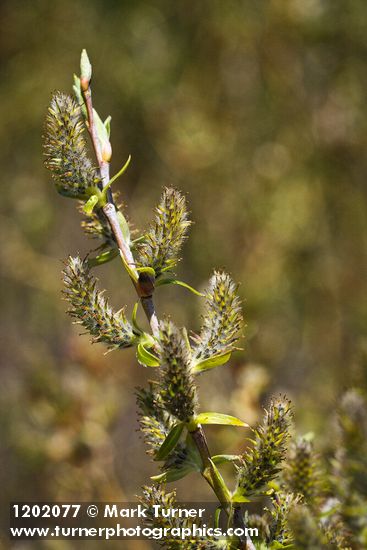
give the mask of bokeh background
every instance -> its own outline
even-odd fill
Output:
[[[202,289],[214,267],[225,267],[240,284],[247,324],[244,351],[234,354],[231,363],[201,378],[201,400],[203,408],[237,415],[255,424],[269,395],[283,391],[293,400],[298,433],[314,431],[320,446],[325,445],[330,416],[343,389],[357,385],[366,388],[366,379],[367,169],[367,6],[365,0],[246,0],[184,0],[152,2],[141,0],[33,0],[1,1],[0,65],[0,146],[2,188],[0,205],[1,315],[0,474],[3,548],[9,548],[5,532],[9,500],[132,500],[155,471],[146,456],[137,428],[134,388],[146,383],[151,373],[137,365],[132,351],[105,354],[102,345],[92,345],[68,319],[60,294],[62,259],[72,252],[84,254],[94,246],[81,232],[74,202],[58,196],[43,165],[41,146],[44,116],[52,90],[70,91],[82,47],[86,47],[94,66],[94,102],[102,117],[112,114],[113,172],[132,154],[132,166],[118,185],[131,222],[140,230],[147,226],[163,185],[175,185],[187,195],[194,222],[178,271],[180,278]],[[159,314],[171,313],[178,323],[196,331],[200,324],[201,301],[181,288],[163,288],[156,292]],[[118,261],[98,269],[98,275],[115,305],[132,307],[135,297]],[[245,446],[243,432],[231,428],[207,430],[212,450],[235,453]],[[199,499],[209,495],[201,479],[176,483],[181,497]],[[12,547],[61,549],[80,548],[76,543],[48,543]],[[136,542],[123,548],[151,548],[146,543]]]

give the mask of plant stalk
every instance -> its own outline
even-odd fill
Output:
[[[153,335],[158,336],[159,332],[159,325],[156,313],[152,294],[147,295],[144,289],[140,283],[139,276],[135,266],[135,262],[129,246],[125,240],[118,220],[116,208],[113,202],[111,190],[109,189],[107,195],[107,203],[102,209],[109,223],[113,233],[122,258],[126,266],[129,266],[129,274],[139,297],[143,308],[150,324]],[[95,154],[99,167],[102,184],[102,188],[106,187],[110,180],[109,163],[103,159],[98,137],[94,121],[91,89],[90,85],[86,91],[82,91],[87,111],[88,121],[87,127],[89,132]]]
[[[218,479],[216,471],[213,468],[210,458],[211,457],[203,427],[198,426],[194,431],[190,433],[195,444],[200,454],[203,465],[202,475],[210,485],[215,493],[222,507],[229,516],[231,509],[231,503],[227,495],[223,490],[222,485]]]
[[[118,220],[116,208],[112,198],[111,190],[109,189],[107,195],[107,203],[102,209],[109,223],[113,233],[122,258],[125,265],[129,267],[129,274],[138,295],[154,336],[159,336],[159,323],[155,308],[153,297],[154,287],[154,281],[152,284],[149,292],[147,292],[142,279],[137,272],[133,255],[128,245],[125,240]],[[223,489],[217,474],[210,460],[211,456],[209,451],[205,434],[200,425],[195,431],[191,433],[194,442],[200,454],[203,464],[203,468],[202,475],[212,488],[225,512],[230,516],[232,512],[232,503]],[[98,137],[94,121],[91,89],[89,85],[87,90],[82,90],[87,112],[88,122],[87,126],[90,136],[95,154],[99,167],[102,185],[102,188],[106,187],[110,180],[109,163],[103,159]],[[251,550],[255,549],[250,539],[241,543],[241,548]],[[240,511],[235,509],[234,523],[239,527],[244,527],[242,518],[242,525],[236,519]]]
[[[245,525],[241,508],[241,506],[235,505],[233,508],[233,524],[234,528],[239,528],[245,531]],[[243,535],[243,537],[240,537],[240,543],[239,550],[256,550],[254,545],[251,539],[247,534],[247,536]]]

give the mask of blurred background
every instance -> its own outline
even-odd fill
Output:
[[[258,0],[184,0],[153,2],[141,0],[1,1],[0,82],[2,194],[0,206],[1,275],[1,321],[0,472],[2,524],[6,528],[9,500],[132,500],[156,470],[147,457],[137,429],[134,387],[146,384],[152,373],[136,365],[133,351],[106,353],[101,345],[92,346],[66,315],[60,292],[62,261],[69,253],[85,254],[95,246],[79,229],[80,217],[73,202],[58,196],[43,165],[41,148],[44,116],[53,90],[71,91],[73,72],[79,73],[80,50],[86,47],[94,67],[94,104],[103,118],[112,114],[113,174],[131,153],[132,165],[117,185],[135,228],[144,230],[164,185],[174,185],[187,195],[194,224],[178,270],[179,278],[203,289],[214,267],[225,267],[240,284],[247,325],[243,351],[234,354],[230,363],[201,378],[201,408],[235,414],[254,425],[271,394],[285,393],[293,400],[298,433],[315,431],[321,446],[330,427],[328,418],[344,388],[367,385],[366,362],[367,187],[367,3],[363,0]],[[157,291],[158,314],[171,313],[177,323],[198,331],[202,302],[181,288],[162,288]],[[118,261],[98,268],[98,277],[116,307],[135,303],[131,286]],[[212,452],[240,452],[245,443],[242,430],[213,428],[207,431]],[[200,478],[177,483],[180,497],[198,499],[210,495]],[[75,543],[47,543],[34,548],[67,549],[80,547]],[[125,548],[151,548],[147,543],[135,542]],[[33,548],[23,543],[13,548]]]

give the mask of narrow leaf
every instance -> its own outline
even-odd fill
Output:
[[[238,461],[240,458],[240,456],[238,455],[227,455],[223,454],[221,455],[216,455],[211,457],[213,462],[217,465],[224,464],[222,463],[234,462]]]
[[[168,455],[176,446],[181,436],[183,430],[185,426],[185,424],[181,422],[173,427],[162,444],[157,453],[155,457],[156,461],[164,460]]]
[[[93,107],[93,115],[96,129],[98,138],[100,142],[102,148],[104,143],[109,143],[109,137],[107,129],[105,126],[96,110]]]
[[[81,75],[81,79],[85,79],[89,82],[91,80],[92,72],[92,67],[88,57],[88,55],[85,49],[83,49],[81,55],[80,65]]]
[[[245,503],[250,502],[250,499],[249,499],[242,495],[238,493],[235,493],[232,497],[231,501],[234,503]]]
[[[203,297],[206,295],[198,291],[186,283],[182,281],[178,280],[174,278],[162,278],[164,279],[159,279],[156,284],[156,286],[161,286],[171,284],[177,285],[185,288],[189,290],[193,293],[198,296]]]
[[[191,465],[187,465],[180,468],[171,468],[161,474],[151,477],[152,480],[161,483],[167,483],[176,481],[183,478],[187,475],[195,470]]]
[[[139,343],[137,347],[137,358],[140,364],[150,367],[159,367],[160,365],[158,358],[153,354],[149,351],[146,348],[143,343]]]
[[[220,507],[218,507],[215,512],[214,519],[214,528],[218,528],[219,526],[220,514],[221,516],[222,508]]]
[[[155,272],[153,268],[149,267],[138,267],[137,269],[138,273],[146,273],[154,278],[155,278]]]
[[[229,425],[236,426],[245,427],[249,427],[248,424],[235,417],[228,415],[220,413],[212,412],[206,412],[198,414],[195,418],[194,421],[196,425],[203,424]]]
[[[143,334],[144,331],[142,330],[137,321],[137,312],[139,304],[139,302],[136,302],[133,309],[132,316],[132,324],[135,330],[140,333]]]
[[[119,252],[118,248],[114,248],[104,252],[93,258],[89,258],[88,261],[88,266],[89,268],[101,265],[108,262],[113,260],[114,258],[118,256]]]
[[[117,212],[117,216],[122,233],[125,241],[128,246],[130,246],[130,231],[128,223],[126,219],[122,213],[118,210]]]
[[[194,468],[195,469],[199,472],[201,472],[203,468],[203,464],[201,456],[199,451],[194,442],[190,433],[188,431],[186,439],[186,448],[188,452],[188,457],[190,461]]]
[[[226,353],[217,355],[203,360],[195,364],[193,368],[193,372],[198,373],[203,372],[224,364],[228,362],[231,356],[231,351]]]
[[[104,125],[107,131],[108,137],[110,137],[111,129],[111,121],[112,117],[110,115],[105,119],[104,124]]]
[[[98,202],[98,200],[99,200],[97,195],[93,194],[88,200],[85,204],[83,209],[85,213],[85,214],[90,216],[92,213],[94,208]]]
[[[144,234],[132,240],[132,244],[135,248],[138,244],[144,243],[146,239],[146,237]]]
[[[125,259],[125,258],[121,251],[120,252],[120,257],[123,264],[127,272],[133,281],[136,282],[138,281],[138,276],[134,266],[132,267],[133,264],[130,265]]]
[[[293,545],[289,544],[284,544],[277,541],[273,541],[271,546],[272,550],[280,550],[290,548],[292,548]]]
[[[220,486],[222,493],[227,496],[227,500],[230,501],[231,497],[231,495],[223,478],[221,474],[216,466],[213,461],[209,458],[209,462],[211,463],[212,470],[213,470],[215,474],[214,485],[219,486]]]
[[[87,119],[87,112],[83,97],[82,95],[80,83],[80,78],[76,75],[74,73],[74,80],[73,89],[77,102],[81,108],[83,116]]]
[[[120,171],[115,174],[104,187],[103,190],[103,194],[106,198],[106,196],[108,190],[112,185],[127,169],[130,163],[131,159],[131,155],[129,155],[129,156],[123,167],[120,170]],[[108,125],[110,123],[111,117],[107,118],[104,124],[106,125],[106,121],[109,119]],[[106,127],[108,132],[108,138],[109,136],[109,126],[107,125]]]

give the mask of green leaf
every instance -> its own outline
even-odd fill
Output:
[[[236,492],[236,493],[233,494],[231,500],[234,503],[245,503],[250,502],[250,499],[241,494]]]
[[[138,281],[138,275],[135,268],[131,263],[131,265],[126,261],[124,256],[120,250],[120,257],[123,264],[127,272],[131,278],[135,283]]]
[[[107,131],[108,137],[110,137],[111,131],[111,121],[112,117],[110,115],[105,119],[104,124],[104,125]]]
[[[83,208],[85,214],[90,216],[92,214],[93,210],[97,203],[98,203],[99,199],[97,195],[93,194],[88,200],[85,204]]]
[[[80,66],[81,74],[81,78],[87,80],[88,82],[91,80],[92,72],[92,67],[88,57],[88,55],[85,49],[83,49],[81,55]]]
[[[219,526],[220,514],[221,516],[222,508],[220,507],[218,507],[215,512],[214,517],[214,528],[218,528]]]
[[[183,463],[181,463],[179,467],[172,467],[167,470],[161,474],[152,477],[151,480],[157,481],[161,483],[166,482],[172,482],[180,479],[192,472],[201,472],[203,468],[202,461],[199,451],[194,443],[190,433],[188,433],[185,442],[186,444],[187,456]],[[182,422],[183,426],[186,425]]]
[[[180,468],[171,468],[161,474],[151,477],[152,480],[161,483],[167,483],[176,481],[183,478],[187,475],[196,470],[190,465],[188,464]]]
[[[181,436],[183,430],[185,426],[185,424],[181,422],[173,427],[168,434],[166,438],[160,447],[156,454],[154,459],[157,461],[164,460],[168,455],[176,446]]]
[[[109,143],[109,137],[108,132],[105,126],[97,112],[93,107],[93,116],[97,134],[99,140],[102,148],[104,143]]]
[[[130,246],[130,231],[128,223],[126,219],[123,215],[118,209],[117,212],[117,216],[120,227],[125,241],[128,246]]]
[[[73,85],[73,89],[77,102],[80,106],[84,105],[84,101],[81,90],[80,82],[80,78],[75,74],[73,76],[73,81],[74,81]],[[85,109],[85,113],[86,115],[86,111]]]
[[[270,546],[271,550],[277,550],[289,548],[292,548],[292,545],[290,544],[283,544],[278,541],[273,541]]]
[[[191,356],[191,348],[190,341],[188,336],[187,329],[184,327],[182,330],[183,334],[187,347],[188,350]]]
[[[77,99],[79,99],[82,101],[83,101],[80,88],[80,79],[74,72],[73,77],[73,89],[75,93]]]
[[[144,366],[153,367],[159,367],[160,365],[158,358],[148,350],[142,342],[140,342],[137,347],[137,353],[136,351],[138,362]]]
[[[217,355],[203,360],[197,363],[193,367],[193,372],[198,373],[203,372],[224,364],[227,363],[231,356],[231,352],[225,352],[227,353]]]
[[[136,302],[133,309],[132,316],[132,322],[133,326],[137,332],[143,334],[144,331],[143,330],[139,325],[137,321],[137,312],[139,304],[139,302]]]
[[[144,234],[132,240],[132,245],[137,246],[135,245],[140,244],[146,242],[146,235]]]
[[[80,83],[80,78],[78,77],[74,74],[74,80],[73,89],[77,102],[81,108],[82,113],[84,118],[87,119],[87,111],[83,96],[82,95]]]
[[[104,187],[102,193],[104,198],[106,199],[108,189],[112,186],[112,185],[127,169],[131,161],[131,155],[129,155],[129,156],[123,167],[114,175]],[[111,119],[110,115],[106,120],[104,124],[106,124],[106,121],[111,120]],[[108,138],[109,136],[109,126],[106,126],[106,127],[108,131]]]
[[[188,453],[188,459],[190,462],[194,470],[201,472],[203,469],[203,464],[201,456],[199,451],[193,440],[193,439],[190,433],[188,431],[186,439],[186,449]]]
[[[227,500],[230,501],[231,497],[231,495],[225,482],[222,476],[213,461],[209,458],[209,462],[211,463],[211,466],[215,476],[215,479],[213,479],[214,486],[220,487],[223,494],[226,495]]]
[[[155,274],[156,276],[154,269],[150,267],[138,267],[137,270],[138,273],[146,273],[154,278],[155,278]]]
[[[240,456],[238,455],[231,455],[221,454],[219,455],[215,455],[211,457],[213,462],[217,465],[224,464],[222,463],[234,462],[238,461],[240,458]]]
[[[206,296],[204,294],[198,291],[186,283],[182,281],[178,280],[174,278],[162,278],[164,279],[160,279],[156,282],[156,286],[161,286],[171,284],[181,286],[189,290],[196,295],[202,297]]]
[[[88,267],[93,267],[98,266],[113,260],[113,259],[119,255],[119,251],[118,248],[114,248],[104,252],[93,258],[89,258],[88,261]]]
[[[249,427],[248,424],[235,417],[228,415],[220,413],[212,412],[206,412],[198,414],[193,421],[196,425],[203,424],[229,425],[234,426],[245,427]]]

